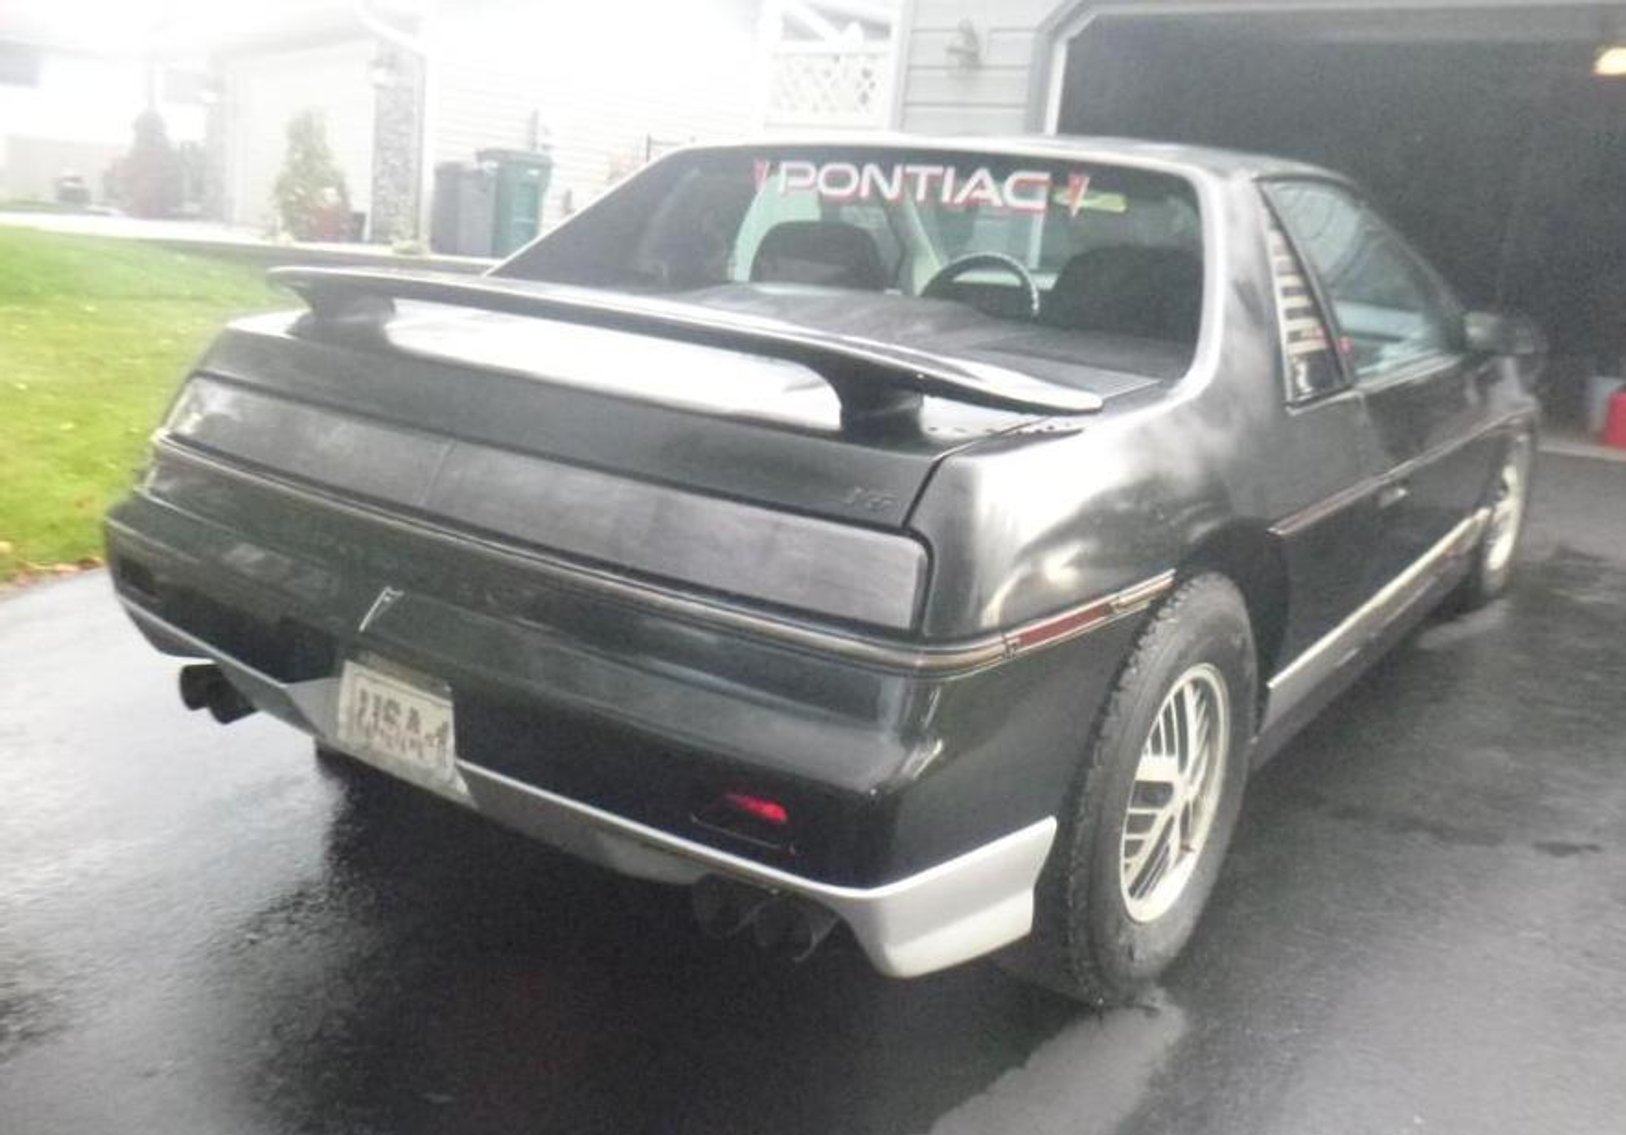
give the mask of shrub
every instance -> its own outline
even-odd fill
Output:
[[[282,228],[298,240],[343,240],[349,237],[350,207],[346,183],[328,143],[323,119],[317,111],[307,110],[295,116],[288,124],[286,158],[272,190]]]
[[[109,177],[110,187],[127,212],[140,217],[167,217],[177,212],[183,203],[185,177],[182,159],[168,137],[164,121],[156,111],[149,109],[138,115],[133,123],[134,139],[130,151],[116,163]]]

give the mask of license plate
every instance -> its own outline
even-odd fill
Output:
[[[345,663],[341,677],[338,707],[337,738],[340,747],[428,788],[458,796],[466,794],[455,766],[455,736],[453,710],[449,689],[432,679],[397,668],[350,660]]]

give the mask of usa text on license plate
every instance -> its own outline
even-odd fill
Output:
[[[454,763],[455,744],[453,710],[448,690],[429,679],[353,661],[346,661],[340,683],[338,737],[341,747],[378,759],[380,763],[414,780],[427,780],[435,784],[450,784],[458,779]]]

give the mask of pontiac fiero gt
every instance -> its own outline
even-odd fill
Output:
[[[232,323],[186,376],[138,485],[107,520],[117,595],[156,647],[183,657],[182,696],[224,720],[261,709],[311,734],[322,751],[375,766],[614,871],[692,887],[703,923],[800,955],[842,925],[881,971],[908,977],[994,953],[1030,979],[1091,1002],[1125,999],[1168,964],[1191,934],[1232,836],[1249,770],[1439,600],[1484,603],[1508,581],[1530,482],[1535,405],[1526,391],[1540,336],[1516,318],[1470,312],[1352,185],[1331,173],[1270,158],[1121,141],[1045,139],[963,142],[892,139],[693,148],[663,158],[481,278],[387,270],[278,270],[306,309]]]

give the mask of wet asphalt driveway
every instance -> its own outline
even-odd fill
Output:
[[[667,1132],[1058,1132],[1312,1135],[1322,1132],[1620,1135],[1626,1131],[1626,464],[1548,457],[1515,594],[1467,620],[1428,625],[1330,710],[1251,786],[1242,832],[1198,939],[1148,1008],[1093,1016],[1021,988],[985,964],[906,984],[876,978],[843,942],[792,968],[694,932],[683,894],[606,876],[405,791],[359,791],[315,766],[301,737],[260,717],[223,729],[177,705],[172,663],[152,653],[118,614],[99,575],[36,588],[0,601],[0,1133],[22,1135],[126,1133]]]

